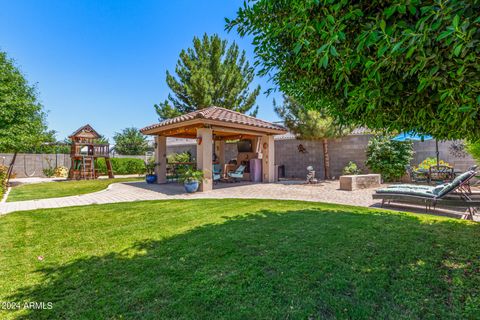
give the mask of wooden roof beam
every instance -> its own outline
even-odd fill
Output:
[[[220,132],[231,133],[239,135],[248,135],[256,137],[268,134],[266,133],[260,132],[252,130],[245,129],[241,129],[226,127],[215,126],[211,126],[215,134],[215,131]]]

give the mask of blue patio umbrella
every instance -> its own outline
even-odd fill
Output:
[[[425,141],[434,139],[432,136],[428,135],[421,134],[417,134],[412,132],[404,132],[391,139],[394,141],[421,141]],[[438,140],[435,139],[436,147],[436,156],[437,168],[439,164],[439,153]]]

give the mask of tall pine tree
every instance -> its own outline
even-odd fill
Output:
[[[254,107],[256,99],[260,92],[260,85],[250,92],[249,87],[254,77],[254,69],[246,59],[245,51],[240,51],[238,46],[235,42],[227,48],[228,43],[217,35],[209,36],[205,33],[202,39],[194,37],[193,42],[193,48],[182,50],[175,69],[176,77],[167,71],[166,81],[172,92],[164,102],[154,106],[161,120],[170,118],[200,109],[212,106],[217,106],[244,113],[248,112],[252,115],[256,115],[258,107]]]

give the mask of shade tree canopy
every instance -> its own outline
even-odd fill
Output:
[[[372,129],[392,131],[412,131],[430,134],[439,139],[480,138],[480,1],[437,1],[403,0],[388,1],[380,0],[365,1],[299,0],[259,0],[245,2],[232,20],[227,19],[227,30],[236,29],[241,36],[252,35],[255,48],[256,61],[261,67],[259,74],[264,75],[269,74],[280,90],[295,98],[306,108],[326,108],[331,115],[344,122],[367,126]]]
[[[245,51],[241,51],[235,42],[229,46],[226,40],[222,40],[217,34],[210,36],[204,34],[202,38],[194,37],[193,46],[181,51],[175,70],[176,76],[167,71],[166,80],[168,86],[172,92],[165,101],[154,106],[160,119],[163,120],[211,106],[216,106],[234,110],[238,112],[256,114],[258,107],[254,106],[260,91],[260,85],[250,91],[250,86],[254,78],[255,71],[246,58]]]
[[[45,114],[42,106],[37,98],[37,92],[35,86],[29,84],[25,77],[12,60],[8,58],[5,52],[0,51],[0,152],[21,152],[38,146],[44,141],[50,139],[51,133],[46,131]]]
[[[147,137],[142,134],[136,127],[132,127],[130,128],[126,128],[119,132],[115,133],[113,139],[115,143],[114,149],[118,154],[127,155],[142,155],[148,150],[148,146]]]

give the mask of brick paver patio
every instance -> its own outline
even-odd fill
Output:
[[[159,185],[155,184],[150,185],[142,182],[114,183],[108,189],[98,192],[83,195],[58,198],[14,202],[0,203],[0,214],[18,211],[42,208],[55,208],[82,205],[137,201],[142,200],[183,199],[214,198],[252,198],[313,201],[327,202],[365,206],[371,206],[376,202],[371,199],[372,189],[349,192],[338,190],[338,181],[326,182],[315,185],[307,185],[297,181],[263,184],[241,183],[220,183],[214,186],[214,190],[207,192],[199,192],[192,194],[185,193],[183,186],[173,183]]]
[[[322,202],[371,207],[379,207],[380,203],[371,197],[375,189],[367,189],[352,191],[339,190],[339,181],[327,181],[311,186],[299,181],[284,181],[286,182],[256,184],[250,183],[220,183],[214,186],[214,190],[207,192],[199,192],[192,194],[185,193],[183,186],[175,183],[158,185],[138,182],[114,183],[105,190],[83,195],[47,199],[0,203],[0,215],[12,212],[45,208],[57,208],[84,205],[114,203],[148,200],[218,198],[242,198],[284,200],[297,200]],[[422,212],[423,209],[409,207],[408,211]],[[402,210],[402,207],[391,207],[397,210]]]

